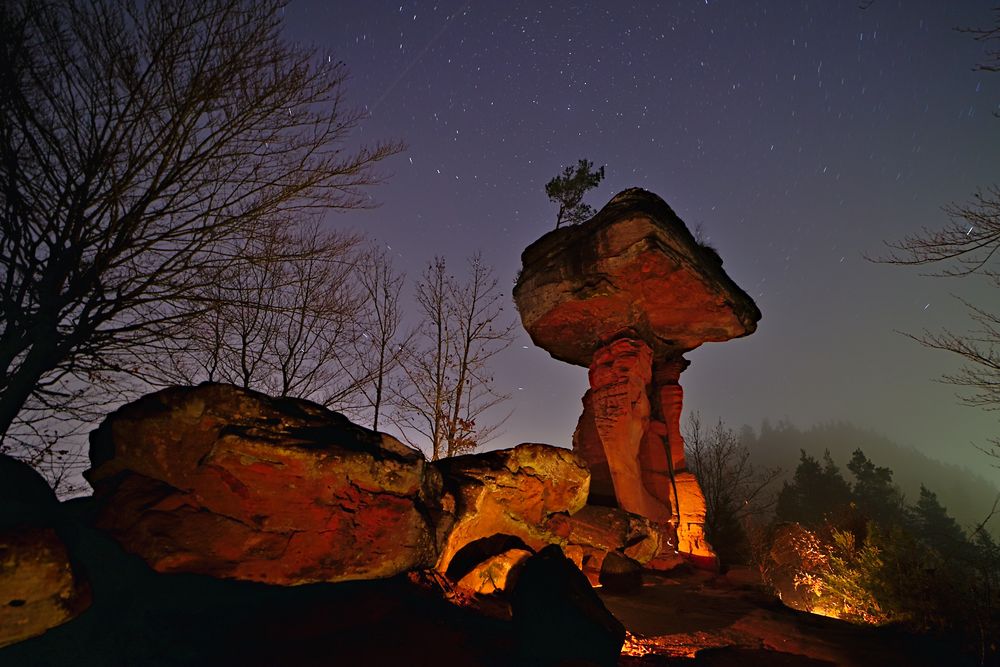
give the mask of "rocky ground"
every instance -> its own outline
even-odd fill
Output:
[[[625,595],[600,592],[603,602],[629,631],[619,666],[630,667],[665,665],[734,665],[742,667],[761,665],[809,666],[813,665],[864,666],[897,665],[917,666],[979,664],[974,658],[956,653],[953,645],[946,641],[914,636],[897,629],[862,627],[839,620],[793,610],[785,606],[764,588],[750,569],[737,568],[722,576],[689,568],[666,574],[645,573],[645,584],[639,592]]]

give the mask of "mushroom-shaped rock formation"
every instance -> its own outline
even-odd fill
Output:
[[[530,339],[557,359],[589,368],[590,389],[583,398],[584,409],[573,439],[574,450],[586,460],[592,472],[590,503],[613,506],[676,527],[679,552],[714,562],[714,555],[703,536],[704,499],[696,480],[686,469],[680,426],[682,398],[679,376],[689,363],[682,355],[706,342],[719,342],[752,334],[761,315],[755,304],[725,273],[718,253],[698,243],[666,202],[653,193],[636,188],[621,192],[587,222],[549,232],[522,253],[522,268],[513,296]]]

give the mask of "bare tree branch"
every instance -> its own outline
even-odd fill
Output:
[[[52,416],[54,409],[86,421],[94,402],[130,390],[127,379],[144,373],[136,364],[136,350],[179,349],[204,332],[190,324],[213,312],[213,288],[239,289],[234,278],[253,273],[255,259],[242,254],[268,226],[307,220],[325,210],[368,206],[363,189],[379,180],[374,165],[400,149],[395,143],[353,148],[347,143],[362,114],[343,104],[345,69],[341,63],[289,44],[281,37],[281,2],[269,0],[218,0],[134,3],[129,0],[13,0],[0,6],[0,401],[0,447],[16,423]],[[246,376],[259,361],[247,356]]]
[[[506,295],[499,290],[492,268],[485,264],[478,253],[469,259],[467,280],[461,284],[447,273],[445,259],[437,258],[426,270],[415,294],[424,318],[415,339],[406,350],[403,366],[405,381],[395,388],[395,423],[413,445],[421,440],[429,444],[432,459],[471,452],[494,437],[505,419],[491,424],[480,423],[486,413],[510,397],[495,390],[490,369],[490,360],[512,342],[514,323],[502,313]]]

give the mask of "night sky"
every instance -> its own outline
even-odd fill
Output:
[[[607,166],[607,178],[586,200],[597,208],[625,187],[640,186],[661,195],[692,229],[700,223],[731,277],[753,297],[764,315],[757,332],[748,338],[704,346],[687,355],[693,364],[682,376],[687,409],[735,426],[787,419],[799,427],[846,419],[943,460],[961,463],[1000,483],[1000,473],[972,446],[997,433],[997,415],[956,404],[955,389],[934,379],[958,365],[948,354],[926,349],[895,332],[967,328],[968,321],[953,292],[992,308],[998,295],[982,282],[924,277],[915,269],[873,264],[863,258],[906,233],[943,224],[942,204],[970,199],[976,188],[1000,181],[1000,74],[975,72],[985,47],[954,28],[990,26],[994,1],[876,1],[863,10],[853,1],[753,2],[583,2],[543,5],[533,2],[299,2],[286,8],[288,36],[348,64],[348,101],[369,111],[358,140],[401,139],[409,149],[383,164],[389,180],[371,191],[380,208],[329,216],[331,226],[360,230],[388,246],[412,279],[437,254],[459,270],[466,256],[480,248],[509,293],[523,248],[553,227],[556,209],[543,192],[544,182],[581,157]],[[518,328],[518,338],[496,364],[499,387],[512,393],[513,415],[492,447],[534,441],[569,446],[587,381],[585,369],[554,361]]]

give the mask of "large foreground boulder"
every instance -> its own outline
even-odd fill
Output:
[[[625,637],[625,628],[607,609],[586,578],[556,545],[549,545],[523,564],[512,594],[512,615],[520,660],[517,664],[526,666],[587,665],[611,667],[617,665]]]
[[[419,452],[388,436],[354,425],[345,417],[305,400],[278,399],[228,385],[206,383],[196,387],[175,387],[151,394],[114,412],[91,436],[91,468],[86,474],[102,507],[95,524],[160,572],[188,572],[282,584],[379,578],[434,564],[436,556],[435,527],[441,478]]]

